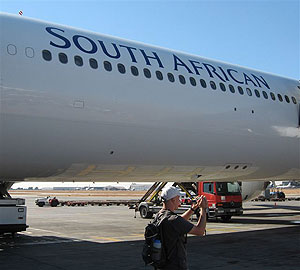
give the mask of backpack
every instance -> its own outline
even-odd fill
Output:
[[[142,253],[142,257],[146,265],[151,265],[155,268],[162,268],[166,265],[167,261],[167,256],[164,245],[162,230],[162,225],[165,220],[171,215],[169,211],[165,211],[167,212],[162,215],[158,213],[154,220],[148,224],[145,228],[145,241]],[[161,248],[157,248],[157,243],[158,245],[160,241]]]

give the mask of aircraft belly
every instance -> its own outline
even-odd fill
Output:
[[[26,179],[31,181],[46,177],[47,181],[159,181],[224,180],[256,179],[261,180],[269,177],[280,178],[280,175],[291,173],[289,169],[292,163],[285,164],[283,159],[278,165],[278,158],[272,156],[281,154],[271,150],[274,142],[268,143],[263,140],[248,140],[246,144],[236,144],[241,138],[232,134],[228,136],[219,135],[205,129],[201,132],[169,128],[157,128],[132,125],[76,121],[1,114],[2,135],[1,142],[1,164],[0,179]],[[291,175],[299,175],[299,170],[296,163]],[[284,148],[292,149],[292,145]]]

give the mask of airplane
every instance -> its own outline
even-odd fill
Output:
[[[172,182],[215,181],[248,181],[261,187],[266,181],[300,180],[300,109],[300,81],[177,51],[52,23],[5,13],[0,13],[0,54],[1,63],[0,74],[0,181],[0,197],[9,197],[8,190],[14,182],[26,181],[131,182],[143,182],[168,181]]]

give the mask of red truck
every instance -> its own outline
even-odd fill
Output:
[[[182,213],[188,209],[193,200],[198,196],[203,195],[207,198],[209,207],[207,214],[208,218],[219,217],[224,221],[229,221],[232,216],[243,214],[241,189],[238,182],[189,182],[187,183],[174,183],[173,185],[179,187],[185,194],[184,198],[182,198],[182,204],[180,208],[174,212],[178,213]],[[157,182],[153,186],[153,192],[151,192],[151,188],[141,200],[135,210],[139,211],[142,218],[150,218],[161,209],[161,201],[159,198],[159,193],[166,184]],[[147,198],[151,198],[148,201]]]
[[[243,214],[242,201],[241,191],[240,186],[238,182],[198,182],[198,195],[204,195],[207,199],[209,208],[208,209],[208,217],[220,217],[224,221],[230,220],[232,216],[237,216]]]

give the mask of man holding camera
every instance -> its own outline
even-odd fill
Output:
[[[163,207],[155,218],[155,220],[166,219],[162,224],[163,244],[167,260],[165,268],[160,268],[159,270],[188,270],[187,261],[187,254],[186,250],[187,234],[191,234],[201,236],[205,235],[206,221],[206,210],[208,206],[207,199],[203,196],[199,197],[195,203],[187,211],[181,215],[176,214],[173,212],[181,206],[180,195],[180,190],[172,186],[162,189],[161,197],[163,200]],[[200,209],[198,221],[196,225],[193,224],[188,221],[192,214],[193,214]]]

